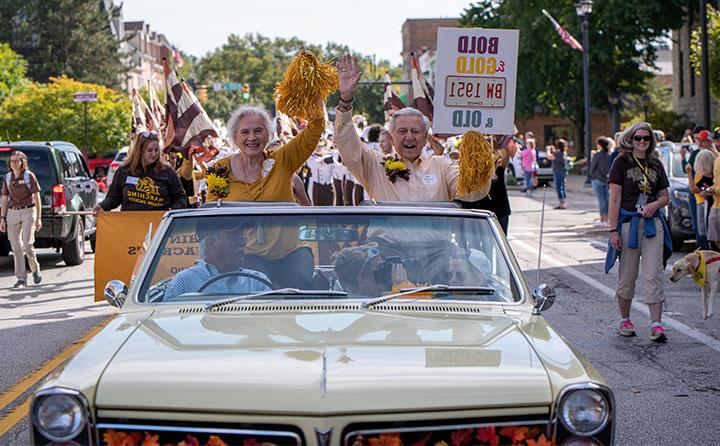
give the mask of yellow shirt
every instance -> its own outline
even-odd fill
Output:
[[[459,177],[459,165],[444,157],[422,155],[412,162],[406,159],[401,159],[410,171],[410,177],[407,181],[398,177],[394,184],[389,180],[381,163],[385,155],[381,152],[369,149],[361,142],[351,121],[352,110],[344,112],[336,110],[334,140],[342,158],[342,162],[363,186],[370,197],[379,201],[450,201],[456,198],[461,198],[466,201],[478,201],[488,194],[490,187],[490,181],[481,191],[458,197],[457,188]]]
[[[294,197],[292,191],[292,175],[306,162],[317,146],[324,128],[324,119],[310,121],[306,128],[287,144],[273,151],[265,151],[265,160],[262,165],[260,178],[251,184],[243,182],[233,177],[230,167],[231,156],[220,160],[215,164],[221,167],[227,167],[230,172],[229,195],[222,200],[227,201],[283,201],[294,202]],[[208,192],[207,202],[217,201],[218,197]]]
[[[228,168],[230,175],[229,195],[223,200],[228,201],[282,201],[295,202],[292,190],[292,176],[307,160],[315,149],[324,130],[324,119],[310,121],[307,127],[296,137],[287,144],[273,151],[265,151],[265,158],[259,179],[250,185],[233,177],[230,167],[230,157],[220,160],[215,164]],[[247,255],[257,255],[272,261],[283,258],[292,251],[307,245],[299,242],[297,231],[288,231],[285,226],[265,222],[245,231],[246,246],[245,251]],[[217,201],[218,197],[208,193],[207,202]]]

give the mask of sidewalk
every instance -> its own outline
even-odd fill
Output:
[[[583,193],[594,196],[593,188],[589,185],[585,185],[586,176],[577,174],[569,174],[566,178],[565,183],[566,189],[566,193]],[[508,186],[507,187],[508,190],[524,190],[522,185]],[[550,183],[548,186],[549,191],[554,191],[554,184]]]

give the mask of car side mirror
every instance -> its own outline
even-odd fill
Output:
[[[122,308],[126,299],[128,290],[126,285],[122,281],[116,280],[110,280],[106,285],[104,291],[104,296],[106,300],[110,305],[118,308]]]
[[[556,296],[555,290],[549,285],[545,284],[542,284],[537,287],[533,293],[532,297],[534,302],[533,315],[539,315],[543,311],[548,310],[554,304]]]

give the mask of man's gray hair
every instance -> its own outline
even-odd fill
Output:
[[[425,133],[429,133],[430,123],[429,119],[420,111],[414,108],[410,107],[406,107],[398,111],[393,114],[390,120],[389,127],[391,133],[394,129],[396,118],[403,116],[412,116],[416,117],[421,118],[422,123]]]
[[[262,118],[264,126],[268,134],[268,141],[272,140],[274,136],[274,133],[272,129],[272,122],[268,113],[263,107],[243,105],[234,111],[230,117],[227,124],[227,132],[231,143],[236,146],[235,141],[236,133],[237,133],[240,121],[247,116],[254,115]]]

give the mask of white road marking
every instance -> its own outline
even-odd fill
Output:
[[[663,316],[663,322],[668,326],[699,342],[704,344],[720,353],[720,340],[705,334],[670,317],[666,312]],[[614,299],[615,294],[615,290],[607,286],[561,261],[549,255],[543,253],[543,262],[549,263],[556,267],[563,268],[563,271],[604,293]],[[510,242],[516,246],[535,256],[538,256],[538,250],[534,247],[520,240],[514,239]],[[649,318],[649,311],[646,305],[633,301],[632,305],[632,309],[644,315]]]

